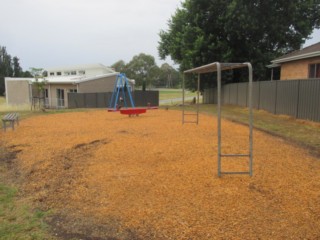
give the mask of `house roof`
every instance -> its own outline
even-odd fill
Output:
[[[62,71],[82,70],[91,69],[100,69],[102,68],[106,70],[111,73],[115,71],[113,69],[102,64],[98,63],[99,64],[90,64],[74,65],[66,66],[56,67],[46,68],[45,70],[49,72]]]
[[[107,77],[115,76],[119,74],[119,72],[112,72],[114,73],[103,74],[90,77],[86,77],[78,78],[75,82],[75,83],[79,83],[89,81],[98,79],[102,78]]]
[[[74,84],[83,77],[80,76],[61,76],[57,77],[46,77],[43,79],[49,83],[60,83],[64,84],[69,83]],[[33,81],[34,83],[34,80]]]
[[[271,61],[273,64],[277,64],[286,62],[298,60],[308,58],[320,56],[320,42],[317,43],[299,50],[294,51],[290,53],[284,55],[276,59]]]
[[[83,82],[95,80],[107,77],[115,76],[119,74],[118,72],[112,72],[114,73],[110,73],[98,75],[90,77],[82,76],[59,76],[40,78],[38,79],[40,82],[44,80],[45,81],[50,84],[75,84]],[[6,80],[19,81],[29,81],[30,84],[34,82],[35,82],[35,78],[16,78],[6,77]],[[133,84],[135,84],[135,80],[129,79],[127,80]]]

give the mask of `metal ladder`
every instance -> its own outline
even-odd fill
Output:
[[[198,125],[199,123],[199,113],[200,99],[199,90],[198,91],[197,94],[196,110],[195,112],[197,113],[189,113],[191,112],[186,113],[185,110],[185,89],[184,82],[185,82],[183,79],[183,83],[182,100],[182,124],[189,123],[194,123]],[[186,116],[194,116],[197,118],[193,121],[188,120],[190,119],[186,119]],[[200,75],[198,75],[198,89],[199,89],[200,85]]]
[[[218,123],[218,170],[218,174],[219,178],[222,174],[247,174],[251,176],[254,174],[252,173],[253,167],[253,122],[252,99],[252,76],[253,76],[251,63],[247,62],[243,63],[223,63],[216,62],[209,64],[205,65],[195,68],[184,71],[182,87],[183,87],[183,103],[182,120],[182,124],[189,122],[185,120],[185,116],[187,115],[184,110],[184,104],[185,74],[196,73],[198,74],[198,94],[199,94],[200,84],[200,74],[204,74],[213,72],[217,72],[218,102],[218,117],[217,115]],[[222,154],[221,151],[221,71],[226,70],[230,70],[240,68],[248,67],[249,77],[248,92],[249,96],[248,100],[249,116],[249,154]],[[240,171],[234,172],[221,170],[221,158],[229,158],[231,157],[238,157],[242,158],[247,157],[249,158],[249,162],[248,171]],[[198,106],[196,115],[198,120],[194,121],[190,121],[190,122],[198,124],[199,120],[199,95],[198,96]]]
[[[221,72],[218,72],[218,175],[220,178],[222,174],[247,174],[252,177],[253,171],[253,121],[252,98],[252,67],[250,63],[246,63],[248,67],[249,74],[248,93],[248,102],[249,114],[248,118],[249,122],[248,124],[249,126],[249,153],[247,154],[222,154],[221,151]],[[247,157],[249,158],[249,162],[248,171],[222,171],[221,168],[221,158],[229,158],[232,157],[238,157],[243,158]]]

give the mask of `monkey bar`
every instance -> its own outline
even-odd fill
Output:
[[[242,63],[223,63],[215,62],[213,63],[184,71],[183,82],[183,93],[182,100],[183,98],[182,124],[187,123],[194,123],[199,124],[199,102],[200,80],[200,75],[213,72],[217,72],[217,88],[218,96],[217,94],[218,106],[218,151],[217,155],[218,159],[218,174],[219,178],[222,174],[248,174],[252,177],[253,169],[253,122],[252,99],[252,66],[250,62]],[[248,93],[249,122],[249,154],[222,154],[221,151],[221,71],[234,69],[248,67],[249,76]],[[197,109],[196,114],[185,113],[185,74],[198,74],[197,87],[198,92],[197,101]],[[248,171],[242,172],[225,172],[221,170],[221,157],[249,157],[249,162]],[[186,121],[185,118],[186,115],[196,115],[196,121]]]

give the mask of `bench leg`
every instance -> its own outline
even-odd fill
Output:
[[[3,119],[2,121],[3,127],[4,132],[6,132],[6,123]]]

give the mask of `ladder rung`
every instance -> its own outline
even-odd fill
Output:
[[[220,154],[221,157],[250,157],[250,154]]]
[[[250,172],[220,172],[220,174],[250,174]]]

